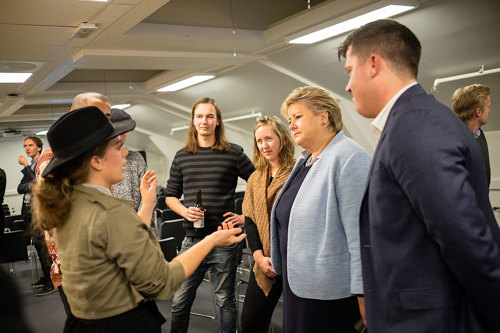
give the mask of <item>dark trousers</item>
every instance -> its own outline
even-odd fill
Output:
[[[159,311],[154,301],[141,302],[137,307],[124,313],[112,317],[95,320],[86,320],[77,318],[71,315],[66,320],[63,333],[135,333],[139,332],[144,333],[161,333],[161,326],[166,320]]]
[[[43,275],[49,283],[51,281],[50,276],[50,269],[52,261],[49,255],[45,239],[44,232],[32,224],[32,217],[30,209],[31,208],[23,203],[22,208],[22,214],[26,227],[26,231],[28,235],[32,238],[33,244],[37,251]]]
[[[247,288],[241,316],[241,323],[242,333],[247,333],[252,332],[259,333],[266,332],[271,321],[273,312],[280,297],[282,292],[282,281],[281,276],[276,276],[276,281],[273,285],[267,297],[257,284],[254,273],[252,268]]]

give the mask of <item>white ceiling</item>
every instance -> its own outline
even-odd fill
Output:
[[[373,149],[375,141],[367,129],[367,121],[358,116],[352,107],[349,95],[344,92],[347,77],[336,55],[336,49],[346,35],[310,45],[292,45],[285,43],[285,37],[338,15],[338,1],[311,1],[311,9],[307,9],[307,0],[210,0],[111,0],[107,3],[88,2],[77,0],[1,0],[0,5],[0,71],[13,70],[24,65],[35,68],[32,76],[25,84],[0,84],[0,133],[9,128],[21,130],[23,135],[46,129],[55,119],[68,110],[73,96],[84,91],[97,91],[106,94],[114,104],[133,103],[127,110],[137,122],[137,131],[128,135],[127,142],[132,147],[170,154],[170,146],[178,148],[184,140],[184,131],[179,131],[170,136],[170,128],[187,124],[192,102],[202,96],[215,97],[226,119],[252,112],[279,114],[280,104],[293,88],[308,84],[320,85],[333,92],[341,101],[347,131],[369,150]],[[436,78],[478,71],[483,64],[488,69],[500,67],[500,2],[491,0],[420,0],[420,8],[395,18],[415,31],[424,47],[418,79],[429,92]],[[451,93],[458,87],[477,82],[487,84],[492,88],[492,112],[485,130],[500,130],[500,114],[494,110],[500,95],[500,73],[442,84],[434,95],[442,102],[450,106]],[[215,79],[175,92],[157,93],[156,89],[172,81],[197,73],[215,73]],[[241,140],[251,140],[254,118],[226,123],[229,134]],[[98,27],[87,39],[72,38],[81,22],[97,23]],[[352,0],[352,3],[371,3],[373,0]]]

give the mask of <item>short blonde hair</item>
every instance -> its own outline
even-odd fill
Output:
[[[288,108],[293,104],[301,102],[314,114],[319,114],[326,111],[328,114],[329,125],[335,133],[339,132],[343,127],[342,118],[340,107],[336,99],[326,90],[322,88],[313,86],[305,86],[294,89],[288,96],[281,106],[281,114],[288,120]]]
[[[280,167],[286,167],[291,166],[295,163],[294,152],[295,147],[294,142],[289,131],[277,116],[261,116],[257,121],[254,127],[253,163],[256,169],[261,171],[266,169],[269,166],[269,162],[261,153],[256,142],[255,133],[257,129],[265,125],[270,125],[275,133],[279,136],[280,142],[279,163]]]
[[[488,86],[480,84],[473,84],[459,89],[458,89],[453,93],[452,100],[452,106],[453,110],[462,120],[462,121],[466,122],[472,119],[475,112],[479,107],[483,111],[487,100],[488,96],[490,96],[490,89]]]

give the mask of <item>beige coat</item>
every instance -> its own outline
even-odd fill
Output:
[[[77,185],[71,195],[72,207],[68,218],[64,224],[55,229],[55,241],[58,246],[63,276],[63,287],[73,314],[79,318],[92,320],[110,317],[135,308],[139,302],[148,299],[169,299],[184,280],[184,271],[181,265],[175,261],[169,263],[165,260],[159,245],[150,228],[140,219],[132,208],[132,201],[119,199],[84,185]]]

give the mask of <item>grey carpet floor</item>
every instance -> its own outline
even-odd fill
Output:
[[[32,281],[31,261],[14,263],[15,274],[13,278],[16,283],[21,299],[24,314],[28,324],[34,333],[53,333],[62,332],[66,316],[59,296],[57,292],[41,297],[36,297],[34,292],[30,285]],[[210,283],[203,282],[198,289],[197,296],[192,308],[192,312],[199,312],[207,314],[214,314]],[[191,315],[189,332],[192,333],[218,332],[218,320]],[[171,301],[157,301],[161,313],[163,314],[167,321],[162,327],[162,332],[170,332],[170,321]],[[273,316],[272,326],[275,333],[281,333],[282,305],[280,300]],[[240,293],[244,295],[245,289],[245,284],[241,284]],[[8,266],[2,263],[2,269],[8,270]],[[239,308],[241,312],[242,303],[239,302]],[[38,266],[38,272],[40,275],[40,269]]]

